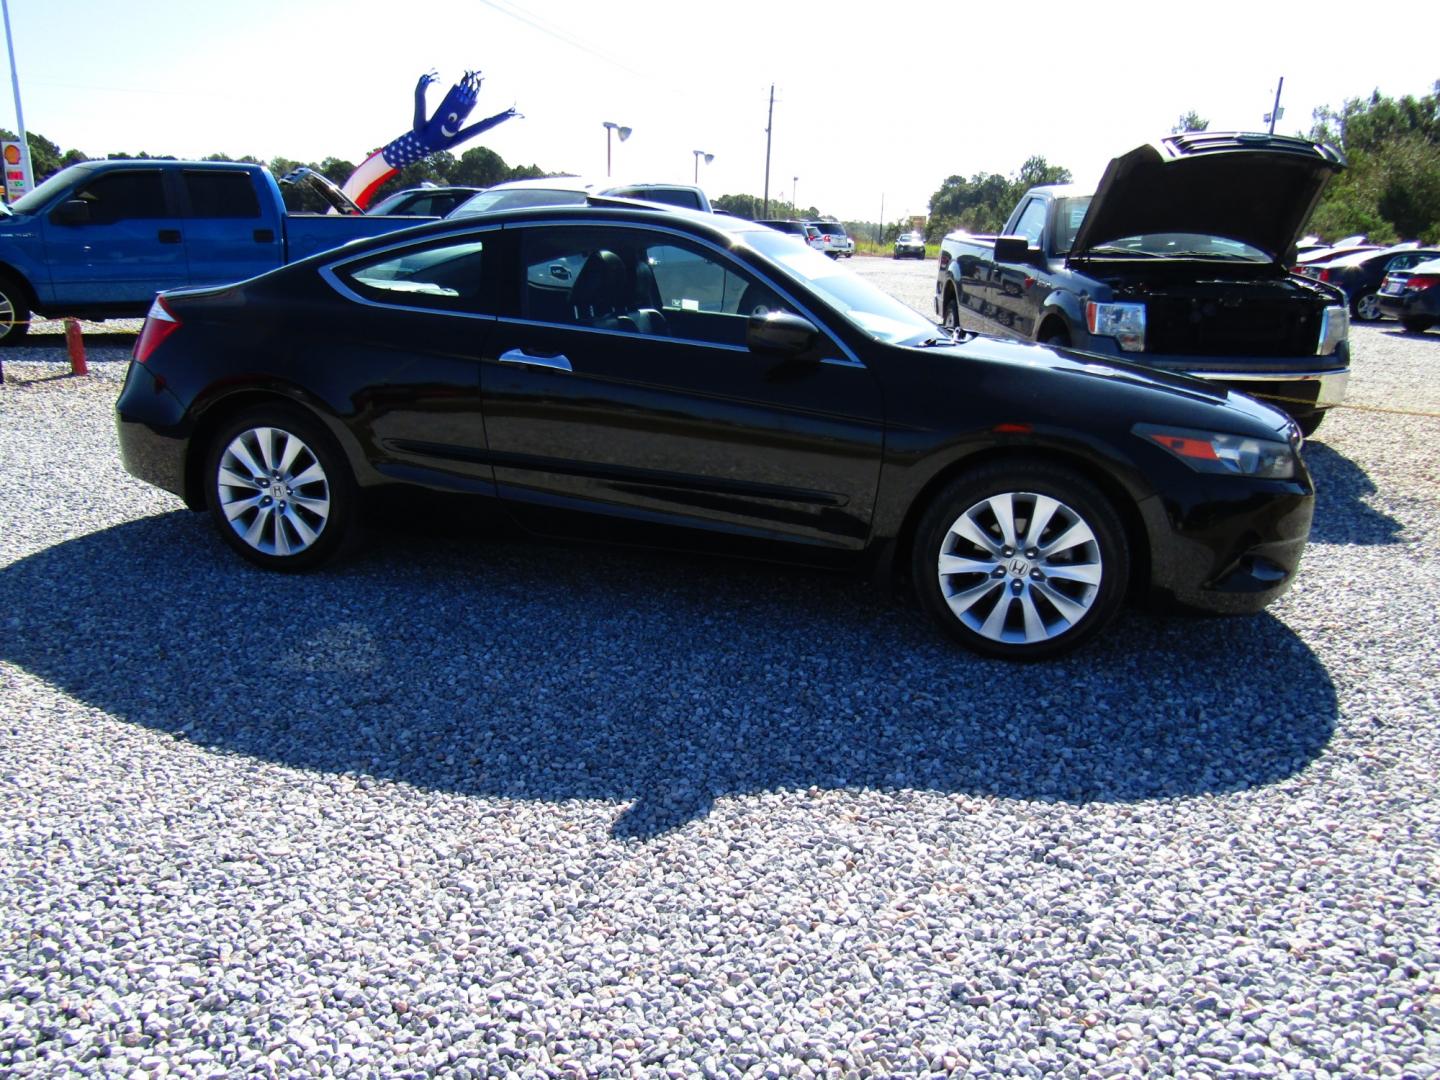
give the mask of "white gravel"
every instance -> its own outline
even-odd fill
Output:
[[[362,1077],[558,1076],[1428,1077],[1440,1074],[1440,772],[1437,539],[1440,534],[1440,334],[1406,336],[1389,324],[1357,328],[1353,402],[1403,412],[1337,411],[1306,450],[1321,489],[1314,539],[1295,590],[1264,616],[1238,620],[1126,616],[1097,647],[1059,663],[1015,668],[950,648],[916,612],[854,581],[783,568],[521,542],[466,533],[387,532],[338,569],[297,578],[246,569],[176,500],[128,478],[117,461],[111,414],[128,342],[92,344],[90,379],[69,378],[58,337],[4,350],[0,410],[0,1062],[3,1076]],[[935,266],[855,258],[854,266],[924,311]]]

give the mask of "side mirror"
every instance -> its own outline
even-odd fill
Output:
[[[1043,252],[1038,248],[1030,247],[1026,236],[997,236],[994,247],[994,258],[997,263],[1016,263],[1036,266],[1043,264]]]
[[[782,355],[788,358],[798,358],[814,350],[820,335],[816,326],[807,319],[786,311],[758,311],[749,317],[746,333],[746,344],[752,351]]]
[[[73,226],[87,224],[91,221],[91,208],[89,203],[80,198],[66,200],[51,213],[51,223],[64,226]]]

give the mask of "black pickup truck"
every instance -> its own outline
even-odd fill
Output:
[[[1334,149],[1302,140],[1264,134],[1203,132],[1168,137],[1113,160],[1095,191],[1068,186],[1037,187],[1024,194],[998,238],[952,232],[942,243],[934,304],[945,325],[958,328],[967,309],[1007,334],[1223,383],[1286,408],[1308,435],[1315,430],[1327,409],[1342,400],[1349,372],[1348,309],[1339,289],[1290,275],[1296,240],[1330,178],[1346,164]]]

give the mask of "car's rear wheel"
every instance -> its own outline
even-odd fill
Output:
[[[1129,574],[1129,551],[1123,527],[1112,504],[1091,482],[1066,468],[1038,462],[993,465],[957,479],[935,499],[920,522],[912,551],[912,578],[923,606],[950,636],[978,653],[1007,659],[1030,660],[1061,654],[1084,644],[1113,620],[1123,599]]]
[[[1376,293],[1370,292],[1359,297],[1352,305],[1352,313],[1358,321],[1376,321],[1382,317],[1379,298]]]
[[[329,434],[318,423],[297,410],[281,406],[256,408],[239,416],[220,429],[212,441],[207,460],[207,494],[212,517],[224,540],[242,556],[263,568],[288,571],[309,569],[333,557],[341,548],[354,515],[355,485],[348,466]]]
[[[1432,324],[1430,319],[1419,317],[1407,317],[1400,320],[1403,327],[1407,332],[1416,333],[1421,333],[1427,331]]]
[[[18,343],[19,339],[28,332],[30,315],[24,290],[9,275],[0,275],[0,345],[12,345]]]

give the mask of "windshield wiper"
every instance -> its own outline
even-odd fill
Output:
[[[1087,253],[1092,254],[1104,253],[1109,254],[1117,254],[1127,256],[1141,256],[1149,258],[1164,258],[1168,255],[1139,249],[1127,248],[1114,245],[1099,245],[1088,249]]]

